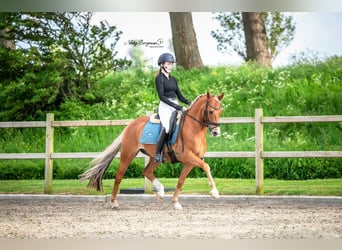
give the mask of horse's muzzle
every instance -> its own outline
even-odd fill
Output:
[[[211,135],[215,137],[220,136],[221,132],[220,128],[221,127],[217,126],[211,129],[210,130]]]

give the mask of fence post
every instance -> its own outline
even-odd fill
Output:
[[[53,168],[53,160],[51,156],[53,152],[53,146],[54,132],[54,128],[52,127],[52,123],[54,120],[54,114],[50,113],[49,112],[46,116],[46,135],[45,164],[45,174],[44,189],[44,193],[48,194],[52,193],[52,188]]]
[[[263,146],[263,125],[261,121],[263,114],[263,110],[261,109],[255,109],[255,172],[256,190],[256,194],[260,195],[263,194],[264,190],[264,159],[262,158]]]
[[[152,183],[147,177],[143,178],[145,179],[144,184],[144,193],[147,194],[152,194]],[[150,157],[146,155],[144,158],[145,166],[146,167],[149,162],[150,158]],[[151,116],[152,114],[152,112],[151,111],[147,111],[146,116]]]

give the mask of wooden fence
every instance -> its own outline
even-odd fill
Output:
[[[207,152],[204,157],[221,158],[255,158],[255,180],[256,194],[263,194],[264,166],[264,158],[307,158],[311,157],[334,158],[338,158],[342,157],[342,151],[263,151],[263,125],[267,123],[302,123],[325,122],[342,122],[342,115],[326,116],[296,116],[264,117],[262,109],[255,109],[255,117],[243,117],[221,118],[220,121],[223,124],[255,124],[255,151],[215,152]],[[54,128],[59,127],[101,126],[110,126],[127,125],[133,120],[97,120],[75,121],[54,121],[54,114],[48,113],[45,121],[19,122],[0,122],[0,128],[11,128],[46,127],[46,148],[44,153],[0,153],[0,160],[5,159],[45,159],[45,170],[44,193],[52,193],[52,183],[53,159],[90,158],[95,158],[100,152],[77,152],[54,153]],[[145,192],[151,192],[151,184],[145,177]],[[147,160],[145,155],[139,153],[137,157],[141,158],[145,157],[145,162]],[[119,153],[116,157],[120,157]]]

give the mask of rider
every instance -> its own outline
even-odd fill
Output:
[[[158,63],[160,67],[158,74],[155,79],[156,89],[160,100],[158,108],[158,112],[161,122],[162,127],[160,133],[157,145],[156,147],[155,162],[163,162],[162,151],[166,135],[170,132],[170,120],[172,113],[176,110],[183,110],[184,108],[178,104],[177,98],[182,102],[189,105],[192,103],[183,96],[178,86],[178,83],[176,79],[170,75],[175,60],[172,54],[168,53],[164,53],[159,56]]]

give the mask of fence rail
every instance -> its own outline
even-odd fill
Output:
[[[241,117],[221,118],[220,121],[223,124],[255,124],[255,151],[233,151],[207,152],[204,157],[211,158],[255,158],[255,182],[256,194],[263,194],[264,166],[264,158],[342,158],[342,151],[263,151],[263,125],[267,123],[302,123],[325,122],[342,122],[342,115],[322,116],[291,116],[263,117],[263,113],[262,109],[255,109],[255,117]],[[52,181],[53,159],[70,159],[93,158],[97,156],[100,152],[73,152],[55,153],[53,149],[54,143],[54,127],[71,127],[94,126],[126,126],[133,120],[97,120],[75,121],[54,121],[54,115],[49,113],[46,117],[46,121],[18,122],[0,122],[0,128],[46,128],[46,148],[44,153],[0,153],[0,160],[13,159],[45,159],[45,170],[44,193],[52,193]],[[145,183],[145,191],[151,191],[151,183]],[[140,153],[136,156],[147,160],[144,154]],[[120,158],[120,153],[115,157]]]

